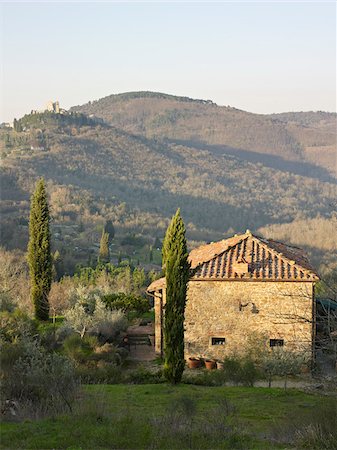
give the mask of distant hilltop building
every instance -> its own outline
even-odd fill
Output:
[[[0,124],[0,128],[2,129],[6,129],[13,128],[13,122],[4,122]]]
[[[50,112],[59,113],[60,113],[59,101],[54,101],[56,102],[50,101],[46,104],[46,108],[45,110]]]
[[[54,101],[56,102],[50,101],[48,101],[46,105],[45,109],[41,110],[33,110],[32,109],[31,114],[38,114],[46,112],[51,112],[57,114],[64,114],[68,112],[65,109],[61,108],[60,109],[59,101]]]

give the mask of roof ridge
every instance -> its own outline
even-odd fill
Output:
[[[287,244],[283,242],[275,240],[276,239],[268,238],[264,238],[269,242],[275,242],[275,243],[283,245],[287,247],[292,248],[299,250],[303,253],[305,253],[303,249],[294,245]]]
[[[258,241],[262,243],[262,247],[263,245],[267,250],[275,255],[279,256],[282,259],[287,261],[291,265],[295,266],[298,270],[309,273],[313,273],[316,274],[314,270],[304,267],[297,262],[296,261],[296,260],[290,258],[283,253],[273,248],[268,246],[263,240],[257,239]],[[287,245],[281,242],[277,242],[279,243],[287,247]],[[300,248],[302,254],[305,253]],[[256,236],[252,236],[255,238],[256,240]],[[271,240],[267,240],[268,242]]]
[[[221,242],[225,242],[230,240],[236,237],[238,238],[242,237],[239,239],[233,244],[229,245],[224,249],[218,253],[214,253],[208,256],[207,259],[203,259],[202,261],[198,261],[198,263],[191,270],[195,270],[202,264],[209,262],[215,258],[220,256],[234,247],[235,247],[241,242],[248,237],[245,233],[240,235],[235,235],[231,237],[226,239],[221,239],[223,240],[213,243],[209,244],[205,244],[194,249],[190,252],[190,256],[193,251],[197,251],[199,249],[203,247],[208,247],[206,246],[214,244],[218,244]]]

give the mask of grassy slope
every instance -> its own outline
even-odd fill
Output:
[[[287,417],[290,404],[292,414],[301,415],[324,401],[323,397],[308,394],[295,390],[285,391],[281,389],[216,387],[204,387],[188,385],[181,385],[174,387],[167,385],[115,385],[101,386],[86,386],[83,393],[77,403],[73,414],[50,419],[35,421],[27,421],[19,424],[7,423],[2,425],[1,442],[2,448],[24,449],[33,448],[39,449],[60,448],[84,449],[109,448],[183,448],[187,445],[177,437],[172,440],[160,436],[157,428],[153,427],[153,420],[163,415],[174,399],[184,396],[195,399],[197,403],[197,421],[204,416],[209,418],[221,399],[225,398],[236,407],[240,422],[249,435],[245,444],[238,448],[285,448],[263,439],[264,434],[268,432],[274,425]],[[210,442],[199,437],[196,443],[192,441],[192,448],[210,448]],[[218,448],[228,448],[228,443],[220,442]]]

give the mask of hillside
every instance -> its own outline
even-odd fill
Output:
[[[196,100],[159,93],[147,92],[135,92],[108,96],[99,100],[80,106],[73,107],[72,110],[101,118],[105,121],[130,133],[150,138],[170,140],[184,145],[207,149],[209,152],[235,155],[253,162],[260,162],[276,169],[290,169],[289,161],[301,163],[292,166],[301,175],[317,176],[325,180],[329,179],[329,173],[336,176],[335,154],[332,150],[336,148],[336,114],[320,112],[290,113],[267,115],[249,113],[232,107],[219,106],[208,100]]]
[[[247,228],[303,246],[313,255],[316,266],[323,262],[331,264],[337,261],[335,238],[332,233],[334,204],[337,192],[335,180],[323,169],[296,159],[297,151],[303,154],[303,150],[284,138],[283,157],[267,152],[267,139],[256,151],[240,150],[225,146],[204,143],[199,140],[170,139],[165,135],[150,138],[136,132],[142,117],[141,106],[131,110],[130,102],[156,101],[153,107],[158,110],[161,102],[192,108],[207,122],[212,111],[220,108],[209,102],[166,96],[148,95],[145,99],[140,94],[113,97],[113,103],[126,110],[125,116],[119,115],[119,122],[124,122],[123,129],[109,124],[107,118],[95,111],[81,111],[92,116],[88,120],[77,114],[60,119],[56,117],[24,117],[22,130],[2,130],[1,206],[1,244],[9,248],[25,248],[28,232],[29,197],[37,177],[43,176],[47,179],[53,218],[54,248],[61,249],[65,258],[76,253],[78,261],[87,261],[90,254],[96,254],[102,225],[107,218],[112,219],[121,239],[116,241],[115,255],[122,253],[134,255],[140,260],[151,251],[155,238],[162,238],[169,219],[177,207],[181,206],[191,247],[201,241],[211,241]],[[121,247],[122,236],[142,236],[145,247],[139,255],[133,247]],[[249,116],[254,124],[266,118],[230,108],[221,108],[222,114]],[[282,137],[282,121],[270,118],[263,126],[273,123]],[[308,223],[314,224],[314,228],[305,233],[305,241],[299,228]],[[242,139],[247,139],[248,133],[253,137],[253,129],[247,126]],[[106,123],[98,123],[94,116],[103,118]],[[166,134],[175,127],[166,126]],[[177,133],[185,130],[180,123]],[[276,140],[271,150],[277,152]],[[113,107],[110,114],[118,117]],[[309,166],[311,173],[303,176]],[[255,136],[255,146],[260,143]],[[162,105],[163,114],[168,112]],[[325,254],[327,248],[332,250]]]

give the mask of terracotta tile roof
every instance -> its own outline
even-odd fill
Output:
[[[303,250],[269,239],[265,239],[252,234],[247,230],[245,234],[237,235],[221,241],[198,247],[190,252],[189,259],[191,266],[191,280],[245,280],[268,281],[317,281],[319,277],[310,264]],[[152,292],[165,287],[165,278],[161,278],[150,285],[147,291]]]
[[[227,240],[221,241],[223,250],[216,254],[208,258],[209,254],[204,253],[205,257],[203,262],[198,263],[193,259],[195,254],[202,259],[202,254],[201,247],[195,251],[195,253],[190,255],[195,269],[191,279],[195,280],[204,279],[232,279],[250,279],[263,280],[302,281],[309,280],[314,281],[320,279],[310,264],[305,254],[301,249],[272,240],[266,239],[253,235],[249,231],[242,235],[236,236]],[[213,249],[221,249],[220,245]]]
[[[163,277],[157,280],[153,281],[147,289],[147,292],[152,292],[160,290],[166,287],[166,279],[167,278]]]

